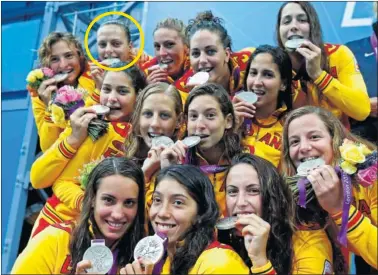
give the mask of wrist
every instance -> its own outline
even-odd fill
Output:
[[[80,147],[83,142],[83,141],[78,139],[72,135],[71,135],[67,137],[67,142],[70,146],[76,150]]]
[[[321,76],[322,72],[322,70],[320,70],[316,71],[313,75],[310,76],[313,81],[315,81]]]
[[[265,256],[254,257],[250,257],[252,264],[254,268],[258,268],[264,266],[269,262],[266,256],[264,255]]]

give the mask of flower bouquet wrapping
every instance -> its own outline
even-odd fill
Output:
[[[88,184],[88,182],[89,176],[92,171],[104,158],[103,155],[102,157],[96,160],[90,162],[84,165],[82,169],[79,170],[79,175],[77,178],[79,182],[82,189],[85,190]]]
[[[84,106],[85,104],[84,100],[87,95],[87,91],[83,89],[79,88],[75,88],[71,86],[66,85],[62,87],[56,92],[52,94],[52,98],[49,105],[49,109],[51,113],[51,117],[53,122],[57,125],[62,128],[66,127],[70,116],[73,112],[79,108]],[[88,134],[93,141],[95,141],[107,132],[108,126],[108,122],[98,118],[94,118],[96,119],[92,119],[88,126]]]
[[[377,179],[377,162],[378,156],[377,151],[372,152],[363,144],[355,142],[345,139],[343,143],[339,148],[341,157],[338,164],[335,168],[343,186],[344,200],[343,204],[341,228],[338,237],[338,239],[342,245],[346,246],[347,242],[346,236],[347,230],[347,225],[349,209],[352,202],[352,179],[353,179],[365,188],[371,186]],[[311,202],[315,197],[314,191],[306,176],[297,175],[286,178],[294,196],[297,200],[300,207],[306,208],[306,204]]]
[[[44,67],[42,68],[33,70],[28,74],[26,79],[27,83],[27,89],[32,97],[34,97],[38,96],[38,92],[37,92],[42,82],[53,77],[56,74],[50,68]]]

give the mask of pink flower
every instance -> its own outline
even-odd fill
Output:
[[[50,78],[54,76],[55,74],[53,70],[47,67],[44,67],[41,69],[44,75]]]
[[[66,104],[79,101],[80,100],[84,97],[83,96],[80,92],[76,91],[73,87],[65,85],[66,86],[64,86],[58,90],[55,100],[55,102],[58,102],[62,104]]]
[[[373,183],[377,178],[377,163],[376,161],[373,165],[365,169],[358,171],[357,175],[359,182],[363,187],[367,187],[373,184]]]

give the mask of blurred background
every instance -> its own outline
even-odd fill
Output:
[[[245,47],[256,47],[261,44],[276,44],[274,32],[278,10],[283,2],[84,2],[39,2],[35,1],[7,2],[2,1],[1,5],[2,41],[1,99],[2,137],[1,164],[2,176],[1,205],[2,273],[9,273],[18,254],[26,245],[35,218],[52,190],[32,190],[29,181],[29,174],[31,165],[40,152],[37,133],[33,118],[29,96],[26,89],[26,77],[29,71],[38,66],[37,48],[50,31],[69,31],[84,40],[84,34],[89,24],[96,16],[109,11],[121,11],[134,17],[141,25],[145,35],[145,46],[144,51],[153,57],[153,44],[152,33],[158,21],[167,17],[176,17],[187,23],[189,19],[194,18],[199,11],[212,10],[215,15],[224,19],[226,27],[232,37],[233,49],[236,51]],[[373,13],[373,2],[313,2],[320,18],[325,42],[341,44],[368,36],[372,33]],[[101,21],[93,26],[89,39],[89,47],[93,56],[97,58],[95,35]],[[134,45],[139,46],[140,35],[134,24],[130,22],[131,34]]]

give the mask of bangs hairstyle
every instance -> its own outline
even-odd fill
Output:
[[[88,183],[85,191],[82,209],[80,216],[79,221],[72,234],[70,242],[70,251],[72,259],[72,267],[71,274],[75,274],[76,266],[83,258],[84,253],[91,245],[91,233],[89,229],[89,224],[92,223],[94,232],[100,232],[96,224],[94,217],[94,209],[92,206],[96,199],[97,192],[104,178],[115,175],[120,175],[135,181],[139,188],[138,195],[138,200],[137,204],[138,208],[136,216],[132,224],[126,233],[121,238],[116,246],[119,250],[117,261],[120,268],[133,260],[133,252],[137,243],[143,236],[144,212],[144,176],[142,170],[134,162],[122,157],[109,157],[100,162],[91,172],[88,179]]]
[[[286,89],[284,91],[280,91],[278,95],[277,105],[277,109],[283,105],[283,102],[287,107],[287,112],[293,109],[292,108],[292,64],[289,56],[287,52],[286,52],[281,48],[268,45],[261,45],[253,52],[248,61],[246,69],[246,74],[244,80],[244,90],[247,90],[247,80],[249,73],[252,61],[256,58],[257,55],[265,53],[270,54],[272,57],[273,61],[278,67],[280,74],[281,80],[285,85]]]
[[[135,109],[132,116],[131,124],[133,125],[131,133],[127,137],[125,141],[125,156],[131,158],[135,157],[137,161],[146,159],[146,156],[141,156],[141,147],[144,143],[143,139],[140,132],[140,119],[144,102],[150,96],[154,94],[164,94],[170,97],[170,98],[174,103],[175,108],[174,111],[179,121],[181,118],[183,108],[181,96],[178,90],[172,85],[165,83],[161,82],[157,82],[149,85],[141,92],[137,99]],[[179,132],[179,128],[179,127],[175,130],[172,138],[175,141]]]
[[[287,4],[294,3],[299,5],[303,9],[306,14],[310,28],[309,40],[321,49],[321,69],[329,72],[328,57],[325,50],[322,31],[319,18],[315,9],[309,2],[297,1],[289,1],[291,2],[286,2],[280,7],[276,23],[276,40],[280,48],[285,49],[281,39],[280,33],[280,29],[282,17],[282,11]]]
[[[172,261],[170,272],[171,274],[184,275],[189,274],[190,269],[193,267],[201,254],[214,239],[214,228],[217,220],[220,214],[214,193],[213,186],[208,177],[203,174],[199,168],[191,165],[172,165],[160,171],[156,180],[155,191],[161,181],[165,179],[173,179],[183,186],[188,192],[192,198],[196,201],[198,210],[197,217],[192,226],[186,233],[184,237],[184,242],[183,246],[178,247]]]
[[[227,180],[230,171],[236,166],[240,164],[246,164],[251,166],[257,173],[260,186],[260,195],[262,202],[262,219],[270,224],[271,228],[269,235],[267,246],[267,257],[272,261],[272,265],[279,274],[291,274],[291,265],[293,252],[292,243],[292,237],[294,233],[294,204],[291,192],[283,177],[279,173],[275,167],[269,161],[254,155],[243,153],[233,157],[230,168],[227,171],[225,177],[227,193],[227,185],[230,184]],[[246,253],[240,253],[246,264],[250,267],[252,266],[243,242],[239,249]]]
[[[221,85],[213,83],[206,83],[196,87],[190,92],[185,104],[184,111],[185,121],[188,121],[188,117],[189,107],[192,102],[196,97],[201,96],[208,95],[213,97],[219,104],[220,109],[225,119],[230,113],[232,117],[232,127],[225,130],[222,140],[219,142],[223,142],[225,147],[225,151],[224,155],[228,161],[231,161],[232,157],[242,151],[240,142],[240,136],[235,133],[236,123],[235,119],[235,115],[232,102],[226,90]],[[196,145],[195,147],[189,148],[188,152],[190,163],[197,166],[199,165],[198,159],[196,156]],[[185,136],[188,135],[186,130]]]
[[[296,174],[296,168],[293,162],[290,157],[290,153],[289,151],[290,147],[289,143],[288,128],[292,121],[305,115],[314,114],[323,122],[329,133],[332,139],[333,159],[332,166],[335,166],[341,157],[339,147],[343,144],[344,139],[348,139],[352,141],[361,143],[366,145],[370,150],[374,151],[377,147],[372,143],[353,134],[344,127],[340,120],[327,110],[319,107],[311,106],[305,106],[300,108],[296,109],[289,113],[286,119],[283,130],[283,135],[282,139],[283,147],[281,153],[281,168],[283,173],[287,176],[292,176]]]

